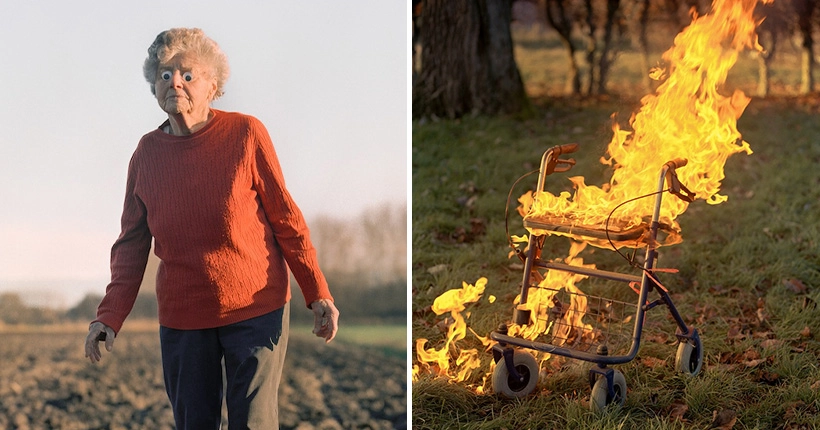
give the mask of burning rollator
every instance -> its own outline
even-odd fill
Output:
[[[677,325],[678,346],[674,364],[678,372],[696,376],[703,366],[703,348],[697,329],[686,324],[659,278],[664,269],[656,268],[659,248],[682,241],[677,217],[697,198],[716,205],[728,199],[718,194],[725,161],[733,154],[752,151],[736,129],[736,122],[750,101],[739,89],[728,97],[719,93],[741,50],[761,50],[755,31],[758,21],[752,16],[757,0],[714,0],[711,14],[694,17],[692,24],[676,37],[674,46],[662,56],[667,66],[653,70],[651,77],[662,81],[655,94],[643,97],[641,110],[630,118],[632,131],[619,130],[617,123],[603,162],[614,167],[611,181],[600,188],[586,185],[583,177],[571,177],[576,192],[553,195],[544,189],[549,176],[568,171],[575,165],[575,160],[561,157],[579,150],[575,143],[549,148],[543,155],[535,192],[521,197],[524,227],[530,232],[525,251],[515,251],[524,263],[523,280],[511,323],[503,325],[490,334],[495,365],[492,378],[493,390],[510,397],[522,397],[534,391],[540,367],[530,350],[596,363],[588,373],[592,391],[591,408],[598,411],[610,404],[624,404],[627,384],[622,373],[608,366],[632,361],[638,352],[647,311],[664,306]],[[585,277],[630,284],[637,293],[636,304],[582,293],[574,284]],[[577,256],[587,244],[613,250],[626,257],[635,270],[628,273],[610,272],[586,264]],[[569,235],[575,242],[568,258],[547,260],[542,255],[547,240]],[[636,258],[640,250],[646,251],[642,263]],[[632,257],[623,254],[621,249],[634,249]]]
[[[492,378],[493,390],[509,397],[521,397],[533,392],[538,379],[539,365],[533,355],[514,347],[533,350],[595,363],[588,374],[592,391],[590,407],[598,411],[611,403],[624,404],[626,392],[626,382],[622,373],[607,366],[632,361],[638,353],[646,312],[656,307],[665,305],[677,325],[677,337],[680,341],[675,359],[675,368],[682,373],[695,376],[703,365],[703,348],[697,329],[687,325],[674,305],[669,293],[659,280],[655,266],[658,254],[658,245],[677,241],[679,231],[669,225],[659,221],[664,194],[670,193],[689,203],[694,196],[678,179],[676,170],[688,164],[686,159],[674,159],[660,167],[657,191],[649,195],[656,202],[650,220],[629,228],[611,227],[607,219],[604,228],[583,225],[565,215],[559,218],[536,214],[524,218],[524,224],[531,232],[526,250],[519,253],[524,263],[522,288],[511,326],[504,324],[489,336],[498,343],[492,349],[496,365]],[[640,276],[595,269],[588,266],[543,259],[541,253],[546,239],[551,236],[568,236],[587,242],[646,249]],[[583,294],[573,286],[552,281],[538,269],[598,278],[637,285],[637,304]],[[577,143],[552,147],[543,154],[537,191],[542,191],[548,175],[569,170],[576,162],[572,159],[561,159],[562,155],[575,152],[578,148]],[[625,328],[627,321],[634,321],[631,332]],[[659,297],[649,301],[654,292]]]

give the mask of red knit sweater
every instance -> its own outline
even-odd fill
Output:
[[[188,136],[172,136],[157,129],[143,136],[130,161],[121,225],[122,230],[111,251],[112,278],[97,312],[97,320],[118,332],[133,306],[142,280],[153,238],[155,253],[161,261],[157,272],[156,290],[160,325],[177,329],[198,329],[222,326],[268,313],[284,305],[290,298],[288,266],[293,273],[308,304],[323,298],[332,299],[325,279],[320,270],[303,216],[286,189],[280,166],[267,130],[255,117],[213,110],[213,117],[203,128]]]

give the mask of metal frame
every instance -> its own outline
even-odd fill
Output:
[[[521,378],[513,365],[513,346],[595,363],[589,374],[591,387],[599,377],[605,377],[610,395],[614,395],[612,369],[607,369],[608,365],[627,363],[634,359],[639,351],[645,315],[648,311],[660,305],[665,305],[677,324],[676,335],[681,342],[699,341],[697,330],[687,325],[674,304],[669,294],[661,285],[653,271],[654,265],[658,255],[656,238],[662,226],[659,221],[662,199],[666,191],[688,201],[693,201],[693,195],[677,179],[675,169],[686,165],[686,159],[677,159],[666,163],[661,169],[653,213],[648,228],[648,239],[646,243],[646,252],[641,276],[575,266],[542,260],[540,255],[545,235],[530,234],[529,245],[524,258],[524,270],[521,288],[521,304],[527,303],[529,288],[533,286],[532,278],[536,268],[562,271],[626,283],[641,282],[632,331],[631,347],[624,355],[610,355],[605,345],[600,345],[596,352],[583,351],[563,346],[520,338],[508,335],[506,323],[490,334],[490,338],[498,343],[493,349],[494,358],[498,362],[503,358],[509,374],[515,378]],[[555,172],[568,171],[576,162],[571,159],[563,160],[559,156],[577,151],[577,144],[555,146],[547,150],[542,157],[537,191],[542,191],[547,176]],[[532,222],[528,226],[525,220],[525,226],[590,237],[606,238],[606,231],[602,237],[600,231],[570,226],[558,226]],[[636,238],[646,233],[647,227],[615,232],[615,240]],[[512,320],[521,326],[530,321],[530,311],[515,309]],[[653,290],[660,296],[652,302],[648,302],[648,297]]]

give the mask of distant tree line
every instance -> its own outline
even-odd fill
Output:
[[[569,69],[564,92],[570,96],[586,96],[606,93],[611,69],[621,52],[632,50],[640,53],[642,70],[649,70],[650,59],[649,33],[661,31],[676,34],[691,22],[692,14],[707,14],[711,4],[709,0],[413,0],[413,117],[457,118],[467,114],[502,114],[519,113],[528,106],[521,78],[514,58],[511,28],[513,3],[525,3],[532,7],[522,9],[537,11],[535,19],[557,33],[566,49]],[[759,29],[760,42],[764,49],[759,57],[758,96],[765,97],[769,92],[770,67],[781,43],[792,41],[802,53],[799,93],[804,94],[814,91],[813,73],[816,67],[814,40],[820,20],[820,5],[814,0],[778,0],[757,3],[756,15],[761,22]],[[644,73],[643,84],[650,87],[648,73]]]
[[[391,322],[404,323],[406,319],[407,288],[406,281],[407,246],[407,207],[385,204],[366,210],[360,217],[350,220],[344,220],[323,216],[310,222],[311,236],[322,267],[343,317],[343,322]],[[7,324],[50,324],[65,321],[91,321],[96,315],[96,309],[102,298],[102,294],[88,294],[78,303],[67,311],[27,305],[18,293],[0,294],[0,322]],[[128,319],[157,319],[157,310],[154,281],[158,261],[152,254],[141,289]],[[297,285],[292,280],[294,301],[292,313],[294,321],[312,323],[312,312],[303,309],[305,304]]]
[[[39,325],[54,324],[67,321],[92,321],[96,315],[96,309],[102,299],[102,295],[88,294],[78,303],[69,309],[56,309],[39,306],[27,305],[18,293],[2,293],[0,297],[0,323],[8,325]],[[139,294],[129,318],[140,319],[157,319],[157,304],[154,296],[147,294]]]

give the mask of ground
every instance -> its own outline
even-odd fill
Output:
[[[83,333],[3,333],[0,349],[0,429],[173,429],[173,416],[164,390],[157,332],[123,332],[118,338],[113,352],[105,355],[101,363],[92,366],[82,355]],[[325,346],[323,340],[292,332],[280,394],[280,424],[283,429],[342,429],[355,428],[382,429],[407,428],[406,366],[404,357],[371,347],[360,347],[338,341]]]

